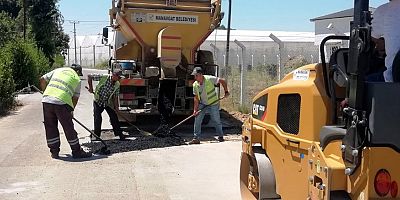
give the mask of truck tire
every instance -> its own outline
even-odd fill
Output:
[[[199,50],[197,53],[197,64],[202,64],[202,69],[203,67],[204,74],[209,75],[215,75],[215,66],[211,66],[209,65],[214,65],[213,55],[211,51]]]

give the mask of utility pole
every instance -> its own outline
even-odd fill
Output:
[[[227,78],[227,74],[229,63],[229,52],[230,46],[229,48],[230,42],[230,38],[231,22],[231,12],[232,4],[232,0],[229,0],[229,8],[228,19],[227,36],[226,46],[225,67],[225,77],[223,78]]]
[[[73,30],[74,36],[74,46],[75,60],[75,64],[77,64],[77,55],[76,40],[76,24],[80,22],[78,21],[70,21],[70,23],[73,23],[74,27],[74,32]]]
[[[27,15],[26,17],[27,11],[26,13],[27,4],[26,0],[23,0],[23,37],[25,42],[26,38],[26,33],[27,19]]]

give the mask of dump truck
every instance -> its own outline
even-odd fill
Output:
[[[253,100],[252,114],[242,125],[242,148],[240,168],[240,189],[242,199],[316,199],[321,200],[338,199],[399,199],[398,186],[400,179],[400,83],[370,82],[366,78],[375,67],[374,46],[371,37],[371,17],[368,0],[354,0],[354,20],[351,24],[350,36],[329,36],[322,41],[320,51],[322,63],[302,66],[286,76],[279,83],[264,90],[255,96]],[[333,53],[329,61],[325,61],[325,43],[330,40],[350,40],[349,48],[340,48]]]
[[[117,1],[113,0],[112,7],[109,11],[110,19],[110,26],[115,33],[112,44],[114,54],[110,62],[111,70],[117,69],[122,70],[123,76],[120,82],[119,111],[134,121],[135,117],[143,114],[186,115],[191,113],[193,109],[193,100],[192,85],[195,79],[190,74],[192,69],[196,66],[201,66],[206,74],[215,74],[218,68],[214,64],[213,54],[209,51],[198,50],[200,46],[205,40],[220,24],[223,14],[221,10],[221,0],[121,0]],[[104,40],[108,41],[108,26],[103,31]]]

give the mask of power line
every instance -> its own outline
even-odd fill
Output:
[[[110,22],[108,21],[104,21],[90,20],[64,20],[67,21],[71,21],[69,22],[74,21],[76,21],[80,23],[99,23]]]

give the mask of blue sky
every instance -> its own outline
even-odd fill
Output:
[[[350,8],[354,5],[352,0],[261,0],[232,0],[232,28],[238,29],[257,30],[270,30],[293,31],[314,31],[314,25],[308,20],[316,17]],[[111,6],[111,0],[60,0],[59,4],[59,8],[65,20],[64,27],[65,32],[72,35],[73,28],[73,24],[66,20],[75,20],[84,21],[76,25],[77,29],[77,35],[81,35],[96,34],[101,32],[102,27],[108,24],[109,17],[108,10]],[[223,10],[226,14],[223,23],[227,27],[227,20],[228,0],[222,0]],[[370,0],[370,6],[375,7],[387,2],[389,0]],[[85,21],[97,21],[95,22],[83,22]]]

